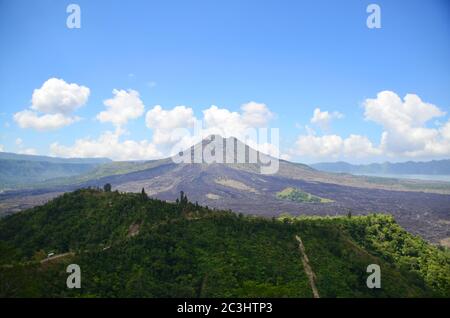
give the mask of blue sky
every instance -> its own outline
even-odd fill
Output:
[[[269,112],[266,126],[280,128],[281,153],[291,160],[306,162],[345,160],[355,162],[418,160],[450,158],[450,4],[446,1],[253,1],[249,0],[204,1],[43,1],[0,0],[0,144],[3,151],[72,156],[94,156],[107,155],[116,159],[129,159],[118,153],[125,140],[135,141],[129,151],[131,159],[163,156],[167,152],[168,142],[155,140],[155,129],[164,134],[172,129],[165,124],[175,106],[184,105],[186,111],[176,119],[192,116],[203,119],[203,111],[213,106],[239,114],[237,121],[245,115],[243,105],[253,101]],[[31,108],[33,92],[52,77],[89,88],[89,96],[85,103],[66,116],[78,117],[73,123],[54,129],[37,129],[31,126],[21,127],[14,114]],[[114,99],[113,89],[137,91],[145,109],[142,115],[128,118],[124,124],[96,118],[105,109],[104,100]],[[68,29],[66,8],[72,2],[81,7],[81,29]],[[368,29],[366,8],[372,2],[381,7],[381,29]],[[100,137],[109,131],[114,135],[114,149],[97,151],[91,148],[108,147],[108,142]],[[147,125],[146,114],[159,104],[163,110],[149,113],[161,119]],[[406,94],[412,94],[417,98],[408,103],[403,100]],[[316,121],[311,122],[315,108],[320,108]],[[43,116],[42,108],[37,107],[36,116]],[[80,139],[91,143],[76,143]],[[180,125],[187,123],[180,119]]]

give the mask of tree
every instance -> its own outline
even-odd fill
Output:
[[[148,197],[146,193],[144,188],[142,188],[141,195],[143,199],[147,199]]]
[[[180,204],[184,206],[187,205],[188,201],[188,199],[186,195],[185,196],[184,191],[180,191]]]
[[[111,192],[111,184],[107,183],[103,186],[104,191],[107,192]]]

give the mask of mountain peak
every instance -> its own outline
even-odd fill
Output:
[[[195,163],[210,164],[214,163],[235,164],[243,164],[256,165],[256,167],[261,169],[261,173],[270,174],[278,172],[278,159],[257,150],[233,136],[225,138],[219,134],[212,134],[193,145],[190,148],[180,152],[171,158],[177,163]],[[267,167],[272,172],[263,172]]]

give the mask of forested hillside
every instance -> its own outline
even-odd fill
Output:
[[[387,215],[351,216],[331,218],[321,217],[268,219],[209,209],[190,202],[183,193],[175,204],[148,198],[144,191],[140,194],[111,192],[109,186],[104,189],[84,189],[65,194],[44,205],[5,218],[0,221],[0,297],[266,297],[312,297],[313,293],[303,263],[296,236],[301,237],[320,297],[389,297],[450,296],[450,256],[448,250],[432,246],[420,238],[412,236],[396,224],[392,217]],[[69,290],[66,286],[66,266],[73,263],[80,265],[82,274],[82,288]],[[369,289],[366,285],[368,264],[378,264],[381,268],[382,289]],[[46,259],[48,253],[55,253],[56,258]]]

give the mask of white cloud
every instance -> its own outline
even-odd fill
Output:
[[[412,158],[429,158],[450,156],[450,121],[439,127],[434,128],[427,126],[428,122],[437,117],[445,116],[444,112],[436,106],[422,101],[420,97],[414,94],[407,94],[403,100],[396,94],[390,91],[382,91],[373,99],[366,99],[363,105],[365,110],[365,119],[379,124],[383,129],[380,139],[380,144],[376,146],[365,136],[353,134],[346,138],[333,134],[328,134],[321,136],[317,136],[314,131],[307,127],[309,132],[305,135],[300,135],[295,146],[291,151],[294,154],[314,159],[327,159],[359,158],[381,156],[399,159]],[[331,115],[316,108],[311,122],[319,124],[328,123]]]
[[[0,152],[3,152],[4,150],[4,146],[0,144]]]
[[[97,138],[85,138],[77,139],[72,146],[65,146],[55,142],[50,145],[50,151],[52,155],[66,157],[107,157],[116,160],[130,160],[151,159],[159,157],[162,155],[153,143],[147,140],[136,141],[131,139],[121,140],[127,132],[122,128],[129,120],[139,118],[144,112],[145,107],[137,91],[133,90],[120,90],[114,89],[112,98],[108,99],[103,102],[107,109],[97,114],[96,118],[101,122],[109,122],[116,126],[116,131],[105,131]]]
[[[443,116],[446,114],[436,106],[422,101],[420,97],[414,94],[407,94],[403,100],[395,93],[390,91],[382,91],[373,99],[367,99],[364,104],[366,119],[380,124],[383,128],[380,147],[384,153],[390,156],[417,157],[430,157],[440,155],[450,155],[450,145],[448,138],[447,123],[442,129],[427,127],[427,123],[434,118]]]
[[[203,120],[205,127],[215,134],[219,134],[224,137],[235,136],[246,129],[248,127],[246,123],[242,120],[242,115],[237,112],[233,112],[225,108],[220,108],[214,105],[211,106],[211,107],[203,111]]]
[[[219,134],[225,137],[234,136],[238,137],[245,134],[247,128],[260,127],[266,125],[273,115],[264,103],[249,102],[241,106],[242,112],[233,112],[225,108],[220,108],[214,105],[203,111],[202,127],[203,131],[203,137],[213,134]],[[177,106],[172,109],[165,110],[159,105],[157,105],[146,113],[146,123],[147,127],[153,129],[153,142],[158,145],[162,145],[166,146],[178,143],[182,140],[185,145],[194,143],[198,139],[186,137],[197,120],[192,109],[185,106]]]
[[[329,128],[330,122],[334,119],[339,119],[343,118],[343,114],[340,113],[336,111],[335,112],[321,111],[319,107],[314,110],[313,116],[310,120],[310,122],[317,125],[321,128],[325,130]]]
[[[129,140],[120,141],[120,137],[124,134],[124,131],[120,129],[116,129],[116,131],[107,131],[101,134],[98,139],[84,138],[76,140],[75,144],[72,146],[63,146],[56,142],[50,145],[50,151],[52,155],[66,157],[107,157],[116,160],[142,160],[162,157],[162,155],[151,142],[144,140],[139,141]]]
[[[450,141],[450,119],[444,126],[440,128],[440,133],[445,140]]]
[[[23,140],[21,138],[16,138],[15,143],[15,144],[19,146],[23,144]]]
[[[373,99],[366,99],[364,104],[365,110],[365,117],[369,120],[376,122],[382,125],[386,128],[394,128],[398,126],[419,127],[431,119],[437,117],[445,115],[446,114],[433,104],[426,103],[421,100],[420,97],[414,94],[408,94],[404,97],[404,101],[395,93],[391,91],[383,91],[377,94],[377,98]]]
[[[329,157],[333,158],[337,157],[341,150],[343,142],[341,137],[336,135],[327,135],[319,137],[312,135],[303,135],[299,136],[296,142],[296,148],[294,149],[294,153],[301,156],[324,157]]]
[[[237,137],[246,135],[246,130],[253,128],[266,127],[271,119],[274,117],[273,113],[269,110],[265,104],[252,102],[241,105],[241,112],[233,112],[225,108],[220,108],[214,105],[203,111],[203,118],[205,126],[212,133],[220,134],[224,137],[228,137],[233,136]]]
[[[251,127],[265,127],[268,123],[273,117],[273,113],[268,109],[266,105],[261,103],[257,103],[253,101],[245,104],[241,105],[242,115],[242,121],[247,125]]]
[[[368,138],[364,136],[352,134],[343,140],[343,152],[344,156],[351,158],[351,157],[362,158],[369,156],[376,155],[380,155],[381,153],[380,149],[376,148]]]
[[[379,155],[379,150],[375,148],[371,142],[367,137],[359,135],[353,135],[353,134],[346,138],[333,134],[331,135],[316,136],[314,135],[303,135],[298,137],[293,153],[296,155],[303,156],[309,158],[323,158],[321,159],[330,158],[334,159],[341,158],[363,158],[372,155]]]
[[[89,88],[73,83],[70,84],[61,79],[53,78],[49,78],[39,89],[35,89],[32,96],[32,104],[31,108],[36,111],[49,114],[54,114],[58,113],[63,114],[68,114],[72,112],[76,109],[82,106],[87,102],[90,92]]]
[[[32,128],[36,130],[42,131],[51,130],[57,129],[71,124],[79,120],[79,117],[73,116],[66,116],[62,114],[47,114],[39,116],[36,112],[29,110],[24,110],[14,114],[13,118],[21,128]]]
[[[79,120],[79,117],[69,115],[78,108],[83,106],[87,102],[90,92],[89,88],[73,83],[70,84],[61,79],[53,78],[49,78],[40,88],[33,91],[30,109],[26,109],[15,113],[13,117],[16,123],[22,128],[30,128],[42,131],[57,129],[71,124]]]
[[[175,148],[183,150],[200,141],[202,137],[217,133],[225,137],[234,136],[244,133],[246,129],[256,125],[260,126],[267,123],[273,115],[266,105],[252,102],[242,105],[241,112],[232,112],[227,109],[214,106],[204,110],[202,123],[203,135],[198,137],[193,134],[193,127],[198,120],[195,116],[192,108],[184,106],[177,106],[171,109],[163,109],[159,104],[147,111],[145,119],[146,126],[153,131],[152,141],[144,140],[139,142],[131,140],[119,141],[124,134],[121,125],[125,124],[127,120],[139,116],[144,107],[137,95],[130,91],[116,91],[112,102],[104,103],[110,105],[108,110],[99,114],[97,119],[113,122],[117,128],[115,132],[106,131],[97,139],[88,138],[78,139],[73,146],[64,146],[54,142],[51,146],[51,154],[66,157],[107,157],[118,160],[147,159],[172,155]],[[261,151],[272,154],[277,152],[270,143],[253,144],[253,146]],[[115,97],[121,94],[126,95],[134,95],[132,103]],[[119,112],[131,104],[135,107],[130,107],[131,111]]]
[[[97,115],[97,119],[102,122],[111,122],[116,126],[120,126],[125,124],[131,119],[135,119],[141,116],[144,112],[145,107],[142,101],[139,96],[138,92],[134,90],[127,90],[129,91],[113,89],[114,98],[109,99],[105,100],[104,104],[107,108],[107,110],[101,112]]]
[[[181,133],[179,129],[186,129],[187,134],[187,129],[192,128],[196,119],[194,115],[193,109],[185,106],[177,106],[170,110],[164,110],[160,105],[156,105],[146,113],[146,123],[147,127],[153,129],[153,143],[165,146],[171,145],[178,142],[186,135]]]
[[[147,127],[155,129],[168,130],[168,131],[172,130],[176,128],[189,128],[193,126],[195,121],[195,117],[192,109],[185,106],[177,106],[170,110],[163,110],[160,105],[157,105],[146,113],[146,121]]]

